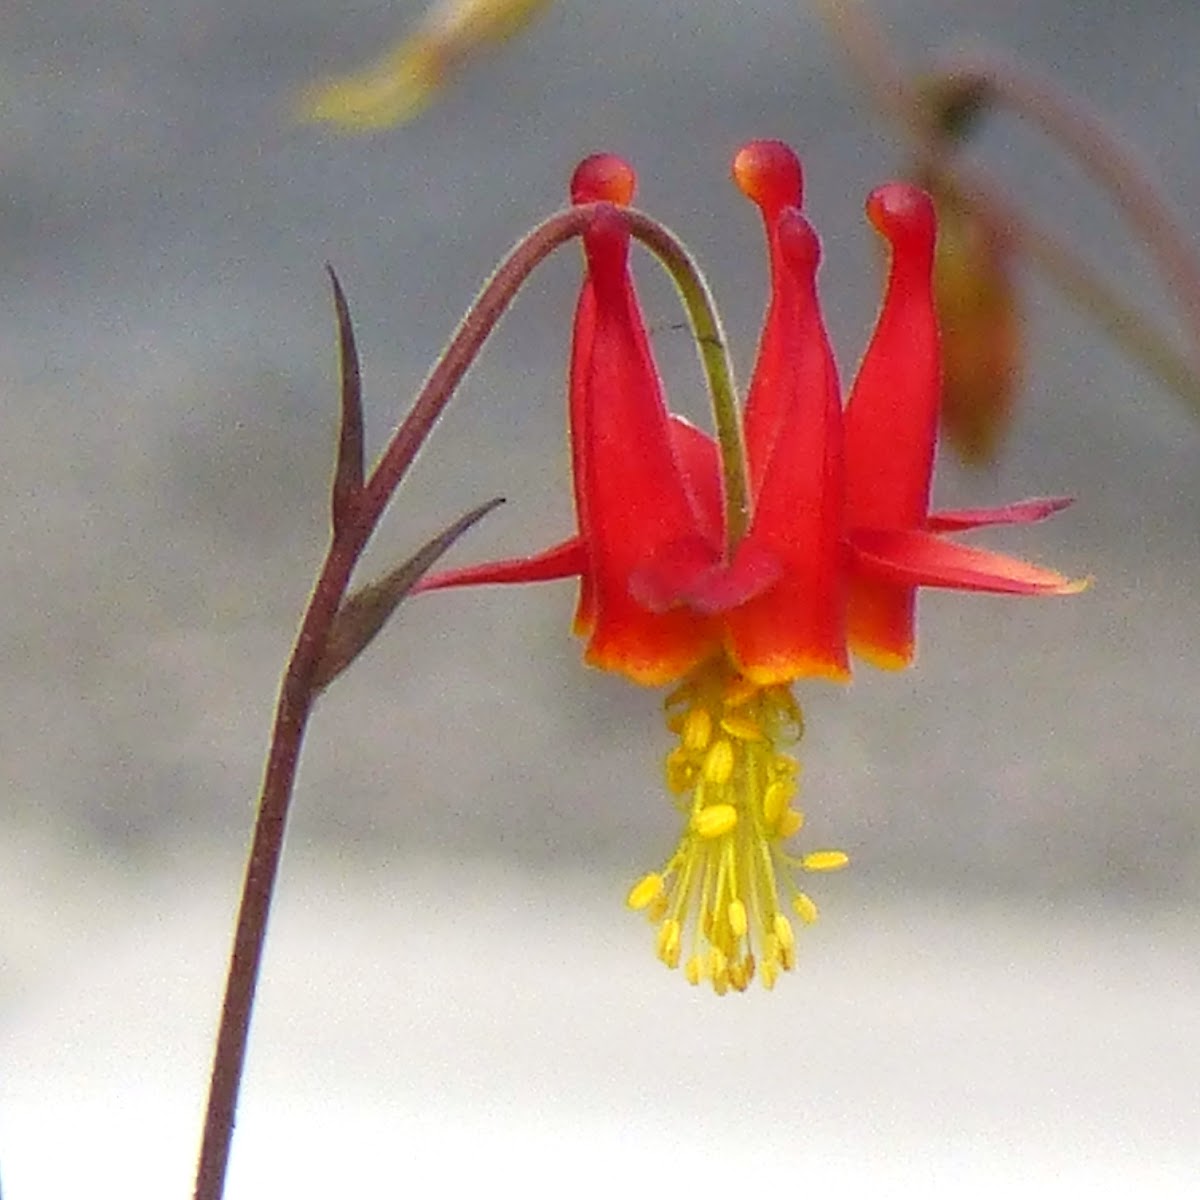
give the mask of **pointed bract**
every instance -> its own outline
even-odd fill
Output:
[[[496,498],[470,511],[429,541],[411,557],[380,579],[359,589],[344,599],[331,625],[325,647],[313,674],[313,687],[324,689],[353,662],[379,633],[403,600],[420,589],[420,582],[427,571],[464,532],[505,501]]]
[[[332,522],[336,531],[349,519],[361,492],[364,480],[364,431],[361,371],[348,304],[340,281],[331,264],[325,266],[332,286],[338,330],[339,367],[341,400],[339,440],[331,493]]]

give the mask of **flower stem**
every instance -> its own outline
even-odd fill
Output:
[[[268,919],[284,840],[285,829],[304,732],[316,695],[313,680],[330,625],[345,592],[357,556],[347,538],[332,543],[303,619],[281,687],[264,780],[245,877],[216,1044],[194,1194],[197,1200],[218,1200],[222,1196]]]
[[[636,210],[622,208],[621,213],[633,237],[642,242],[658,259],[673,280],[689,317],[712,403],[716,436],[721,453],[726,526],[727,551],[730,555],[746,531],[749,519],[749,491],[736,387],[727,345],[712,295],[702,274],[682,242],[663,226]]]
[[[281,686],[245,876],[215,1048],[194,1193],[195,1200],[219,1200],[223,1194],[257,984],[303,738],[319,688],[319,670],[331,628],[343,602],[354,569],[394,493],[472,361],[533,269],[559,246],[580,234],[605,205],[583,205],[551,216],[517,244],[480,292],[352,505],[340,505],[329,548],[306,608]]]
[[[521,240],[509,253],[478,294],[422,388],[410,412],[396,432],[363,488],[362,509],[365,520],[377,521],[431,429],[484,343],[515,295],[536,266],[560,246],[580,235],[601,212],[623,215],[625,211],[604,201],[570,207],[549,217]]]

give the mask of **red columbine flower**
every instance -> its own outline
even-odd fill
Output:
[[[586,273],[575,320],[568,392],[578,535],[533,557],[447,572],[427,580],[425,588],[534,581],[578,575],[582,583],[574,628],[587,640],[587,661],[647,685],[678,683],[666,702],[669,726],[680,741],[667,758],[666,781],[687,821],[680,843],[665,865],[633,886],[628,902],[658,923],[658,956],[672,968],[684,960],[690,981],[709,980],[718,992],[746,987],[757,968],[766,986],[794,963],[794,933],[786,908],[806,923],[816,919],[816,905],[795,885],[796,872],[836,869],[848,861],[841,851],[815,851],[796,858],[782,846],[804,821],[795,807],[799,767],[780,747],[800,739],[802,715],[787,685],[801,677],[849,678],[848,646],[883,666],[906,664],[913,655],[913,596],[918,585],[1031,594],[1064,594],[1082,587],[1056,573],[950,542],[942,534],[985,524],[1036,520],[1063,506],[1061,499],[1032,501],[988,511],[927,514],[940,380],[930,281],[935,219],[926,194],[907,184],[889,184],[871,194],[867,214],[891,246],[892,262],[883,307],[843,418],[837,374],[815,294],[820,243],[801,211],[801,168],[792,151],[778,142],[755,142],[737,154],[733,178],[764,216],[771,272],[770,302],[740,431],[728,420],[720,443],[667,410],[628,266],[629,232],[619,210],[600,216],[585,236]],[[585,159],[572,178],[572,201],[629,204],[636,182],[629,166],[609,154]]]
[[[875,190],[867,202],[867,216],[891,247],[891,264],[882,312],[851,392],[846,411],[847,537],[852,557],[848,626],[851,645],[857,653],[881,667],[902,667],[913,660],[915,592],[918,585],[1019,594],[1065,594],[1081,590],[1086,584],[1020,561],[949,541],[941,534],[988,525],[1035,522],[1066,506],[1064,498],[1029,500],[999,508],[932,514],[928,512],[940,392],[940,360],[932,284],[935,220],[930,197],[910,184],[892,183]]]

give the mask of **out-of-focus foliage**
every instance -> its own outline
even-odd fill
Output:
[[[941,427],[950,445],[966,463],[979,466],[994,461],[1012,419],[1014,397],[1020,381],[1022,325],[1012,274],[1012,251],[1004,232],[980,210],[961,201],[932,178],[921,182],[934,195],[940,227],[935,260],[935,293],[941,336],[943,379],[941,405]]]
[[[424,110],[440,90],[470,58],[508,40],[548,9],[552,0],[440,0],[429,9],[416,29],[363,70],[319,84],[301,96],[300,111],[305,120],[328,122],[352,130],[371,130],[406,122]]]

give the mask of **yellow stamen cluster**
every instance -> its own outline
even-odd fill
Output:
[[[767,989],[795,963],[795,933],[788,911],[806,925],[818,919],[816,904],[795,884],[795,873],[836,870],[849,861],[841,851],[821,850],[797,857],[787,853],[781,844],[801,829],[804,817],[793,804],[798,791],[799,763],[777,745],[797,742],[804,731],[800,709],[785,686],[757,687],[718,659],[699,668],[666,699],[667,724],[680,741],[666,759],[666,782],[687,822],[678,847],[661,870],[644,876],[628,893],[629,908],[645,911],[657,927],[657,956],[671,969],[682,964],[689,983],[710,982],[717,994],[746,989],[756,972]],[[786,906],[780,899],[781,884],[788,896]]]

